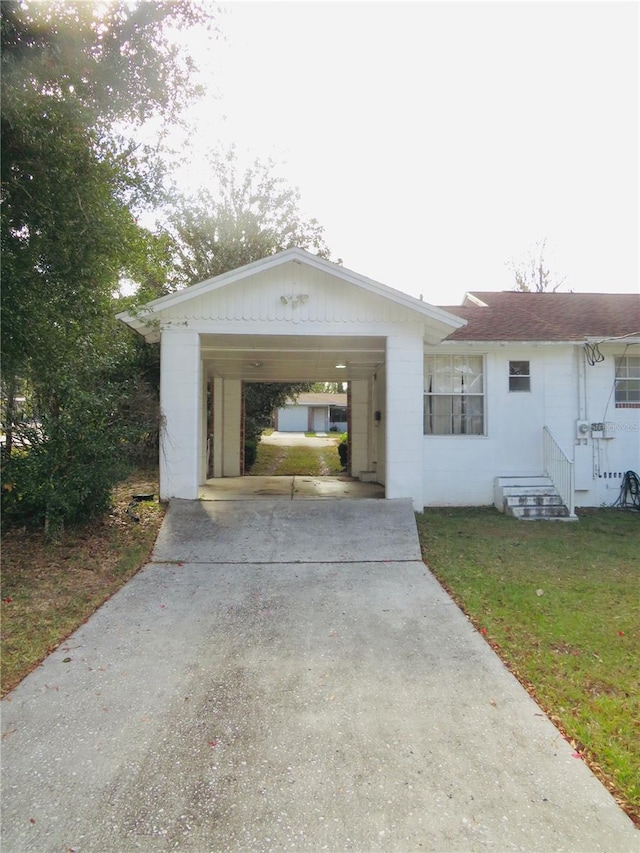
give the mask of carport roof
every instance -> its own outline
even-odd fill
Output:
[[[439,308],[346,268],[341,265],[326,260],[299,248],[291,248],[217,276],[152,301],[134,311],[119,313],[117,317],[144,336],[150,342],[160,339],[156,321],[166,309],[174,308],[180,304],[246,279],[259,273],[292,261],[329,274],[374,295],[381,297],[422,316],[428,325],[432,337],[441,340],[455,330],[465,325],[467,321],[445,309]]]

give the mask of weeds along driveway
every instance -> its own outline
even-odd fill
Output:
[[[410,501],[267,501],[262,504],[174,502],[151,562],[14,691],[3,705],[3,846],[9,851],[142,851],[417,850],[637,851],[639,834],[615,803],[431,576],[421,561]]]

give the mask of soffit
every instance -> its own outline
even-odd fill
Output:
[[[234,334],[228,335],[202,334],[201,339],[201,350],[206,372],[210,375],[228,379],[241,379],[247,381],[297,382],[308,381],[342,381],[366,379],[374,375],[385,359],[385,338],[370,336],[354,337],[348,336],[288,335],[250,335]],[[337,368],[342,363],[345,368]]]

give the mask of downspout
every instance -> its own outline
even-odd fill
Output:
[[[587,403],[586,384],[585,353],[583,347],[578,347],[578,404],[579,420],[587,421]]]

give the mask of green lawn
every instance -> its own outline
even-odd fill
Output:
[[[310,476],[334,476],[340,474],[342,469],[337,450],[337,444],[319,448],[315,447],[297,446],[292,447],[271,445],[260,442],[257,449],[257,457],[249,472],[250,476],[289,476],[293,475]]]
[[[640,514],[613,510],[582,512],[579,523],[520,522],[491,508],[463,509],[431,509],[417,515],[423,557],[431,570],[556,723],[562,728],[636,821],[640,823]]]

